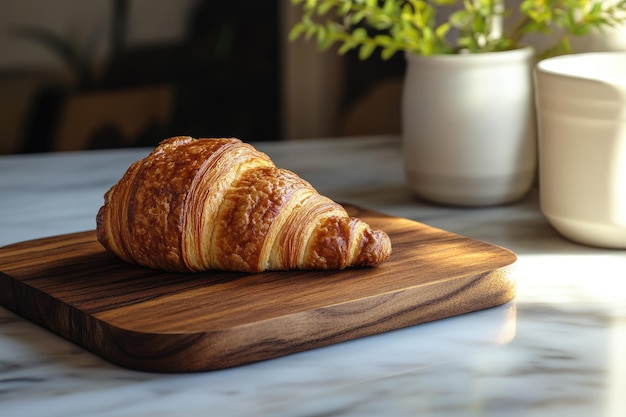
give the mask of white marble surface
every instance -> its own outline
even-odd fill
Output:
[[[520,256],[515,274],[520,283],[515,301],[495,308],[232,369],[205,373],[162,375],[121,369],[0,307],[0,416],[94,417],[153,416],[418,416],[565,416],[621,417],[626,416],[626,253],[580,246],[558,236],[539,213],[535,191],[515,205],[482,209],[445,208],[418,201],[406,190],[402,173],[399,142],[394,138],[364,138],[282,143],[261,143],[257,146],[271,155],[278,165],[292,169],[330,197],[414,219],[461,234],[508,247]],[[118,179],[130,163],[148,153],[146,149],[0,157],[0,245],[56,234],[93,229],[103,193]]]

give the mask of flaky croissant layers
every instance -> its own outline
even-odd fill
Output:
[[[266,270],[317,269],[342,269],[348,267],[374,266],[385,260],[391,254],[391,241],[386,233],[372,229],[363,221],[349,216],[342,206],[321,195],[307,182],[288,170],[277,168],[267,155],[235,138],[197,139],[189,137],[173,137],[162,142],[150,155],[132,164],[122,178],[105,195],[105,202],[97,214],[97,237],[106,249],[130,263],[168,271],[193,272],[215,269],[228,271],[261,272]]]

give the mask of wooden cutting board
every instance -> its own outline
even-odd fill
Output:
[[[184,372],[220,369],[275,357],[503,304],[515,297],[515,283],[509,275],[517,256],[509,250],[412,221],[346,205],[350,213],[387,232],[392,239],[393,255],[377,268],[344,270],[339,272],[271,272],[259,274],[212,272],[193,274],[166,273],[127,264],[104,251],[96,240],[95,230],[39,239],[0,247],[0,304],[30,320],[119,365],[133,369],[157,372]]]

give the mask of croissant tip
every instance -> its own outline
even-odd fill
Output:
[[[364,241],[362,253],[357,263],[361,266],[376,266],[380,264],[390,257],[392,252],[392,247],[391,240],[387,233],[381,230],[374,230],[368,229],[366,233],[364,233]]]

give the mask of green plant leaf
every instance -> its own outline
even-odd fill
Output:
[[[344,42],[339,48],[338,50],[338,54],[340,55],[344,55],[355,47],[355,46],[348,42]]]
[[[466,30],[470,25],[471,19],[471,15],[465,10],[460,10],[453,13],[452,14],[449,19],[449,23],[454,27],[458,29]]]
[[[343,16],[347,14],[351,11],[352,5],[352,1],[348,0],[344,0],[341,4],[338,9],[337,12],[339,16]]]
[[[390,47],[388,47],[381,50],[381,58],[384,60],[388,60],[395,55],[398,51],[396,48]]]
[[[366,29],[361,27],[355,29],[352,34],[353,39],[358,42],[364,40],[368,38],[368,34]]]
[[[300,37],[306,30],[306,26],[302,23],[300,22],[296,24],[292,27],[292,28],[288,34],[288,40],[290,41],[294,41]]]
[[[359,50],[359,57],[362,61],[370,57],[376,48],[376,45],[367,43],[362,45]]]
[[[329,12],[334,6],[331,2],[322,2],[317,9],[317,14],[320,16],[322,16]]]
[[[448,33],[451,27],[450,23],[447,22],[440,25],[436,28],[435,33],[436,37],[440,39],[444,39]]]

